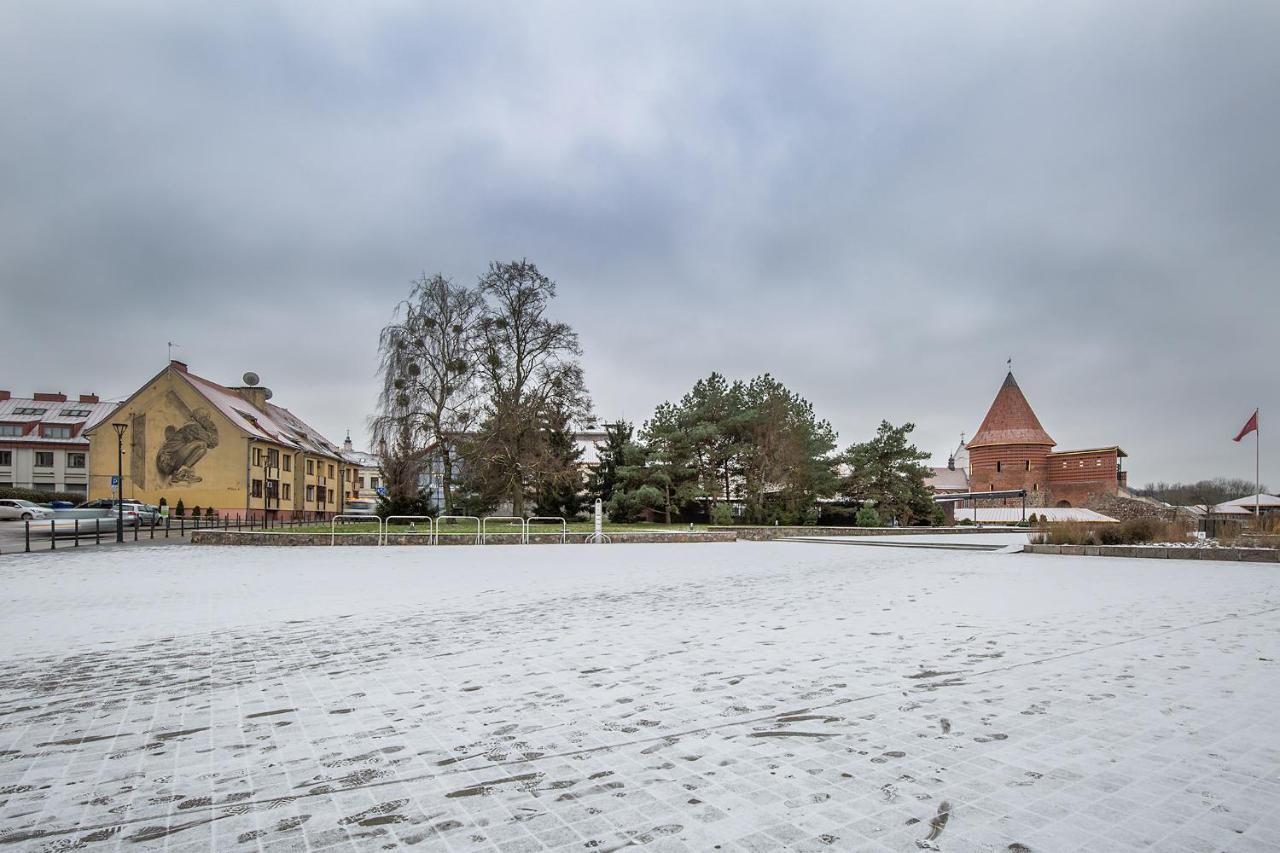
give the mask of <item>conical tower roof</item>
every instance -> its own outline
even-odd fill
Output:
[[[1014,444],[1055,446],[1056,442],[1044,430],[1010,371],[1006,377],[978,431],[968,443],[968,448]]]

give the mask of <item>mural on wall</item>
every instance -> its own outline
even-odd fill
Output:
[[[195,473],[193,469],[211,448],[217,447],[219,440],[218,431],[207,409],[199,408],[192,410],[171,391],[167,396],[181,414],[185,414],[187,420],[181,426],[167,425],[165,429],[165,440],[154,458],[162,485],[188,485],[201,482],[202,478]]]

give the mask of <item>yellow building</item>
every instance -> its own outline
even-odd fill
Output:
[[[354,481],[356,466],[344,459],[339,448],[286,409],[269,402],[271,390],[257,385],[257,377],[246,373],[246,385],[228,388],[190,373],[184,363],[174,360],[88,433],[90,444],[89,499],[113,497],[112,477],[117,474],[117,436],[111,424],[126,423],[122,493],[125,498],[158,505],[163,498],[172,511],[181,499],[186,512],[216,510],[219,515],[288,518],[324,518],[341,512],[347,484]]]

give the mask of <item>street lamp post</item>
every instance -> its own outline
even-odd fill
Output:
[[[116,504],[117,512],[116,539],[118,543],[124,543],[123,520],[123,436],[128,427],[127,423],[113,423],[112,426],[116,433],[118,441],[118,471],[117,482],[119,491]]]

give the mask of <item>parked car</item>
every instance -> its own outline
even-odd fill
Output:
[[[343,515],[376,516],[376,501],[364,499],[353,499],[348,501],[344,504]]]
[[[110,511],[114,514],[117,504],[123,503],[124,523],[128,525],[141,524],[148,526],[161,523],[161,516],[158,508],[141,502],[126,500],[122,502],[117,499],[105,498],[82,503],[77,509],[101,509]]]
[[[30,501],[18,499],[0,499],[0,519],[13,520],[35,520],[52,518],[54,514],[50,509],[41,506]]]

